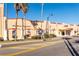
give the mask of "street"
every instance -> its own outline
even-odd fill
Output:
[[[21,54],[20,55],[35,56],[71,56],[71,55],[64,43],[65,42],[60,42],[62,43],[58,43],[54,45],[53,45],[43,48],[40,49],[32,52]]]
[[[79,37],[76,37],[71,40],[69,40],[75,50],[79,57]]]
[[[18,45],[13,46],[9,47],[0,48],[0,55],[3,56],[71,56],[71,54],[64,42],[64,40],[60,39],[59,40],[53,41],[40,42],[39,44],[39,42],[37,43],[30,44]]]

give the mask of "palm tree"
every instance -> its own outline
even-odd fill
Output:
[[[20,3],[22,11],[24,15],[25,20],[26,19],[26,15],[28,8],[28,4],[26,3]],[[25,27],[25,33],[24,38],[26,38],[26,21],[24,21],[25,22],[24,25],[25,23],[24,29]]]
[[[28,6],[27,8],[28,4],[26,3],[20,3],[21,8],[24,14],[28,13],[27,12]]]
[[[17,16],[16,21],[16,38],[15,38],[17,41],[17,25],[18,15],[18,11],[20,11],[21,7],[19,3],[15,3],[14,6],[16,10],[16,18]]]
[[[16,15],[18,19],[18,11],[23,10],[21,11],[25,14],[23,15],[26,15],[27,11],[27,5],[29,4],[25,3],[15,3],[14,6],[16,10]],[[16,20],[16,41],[17,39],[17,18]],[[26,30],[26,25],[25,28]],[[25,18],[26,18],[27,17],[25,17]],[[23,31],[23,30],[22,29],[22,31]],[[26,32],[25,31],[25,33],[26,33]]]
[[[7,14],[6,12],[7,16],[6,21],[5,27],[6,25],[7,35],[7,40],[9,40],[9,35],[8,31],[9,33],[8,28],[8,4],[6,4],[6,8],[7,12],[6,10]]]

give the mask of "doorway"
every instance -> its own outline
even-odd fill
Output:
[[[65,34],[63,30],[62,33],[63,37]]]

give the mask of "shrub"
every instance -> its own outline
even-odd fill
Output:
[[[31,39],[41,39],[41,36],[37,35],[36,36],[32,36]]]
[[[24,35],[24,39],[26,39],[31,36],[29,35]]]
[[[28,38],[27,37],[27,35],[24,35],[24,39]]]
[[[55,36],[57,35],[53,34],[48,35],[51,37],[49,38],[57,37]]]
[[[44,36],[44,38],[49,38],[49,34],[47,33],[45,33]]]

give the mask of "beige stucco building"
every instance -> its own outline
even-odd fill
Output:
[[[46,33],[47,32],[50,34],[54,34],[59,37],[64,36],[68,36],[79,35],[79,25],[72,24],[58,23],[54,22],[42,21],[32,21],[27,19],[19,18],[17,20],[17,30],[16,27],[16,18],[13,18],[9,19],[11,18],[6,19],[8,18],[4,16],[4,4],[0,4],[0,39],[7,40],[7,36],[9,39],[10,40],[15,40],[15,37],[16,35],[15,35],[17,31],[17,39],[19,39],[17,40],[24,39],[24,37],[25,35],[29,37],[30,39],[32,36],[39,35],[38,30],[41,29],[43,30],[42,34]]]

